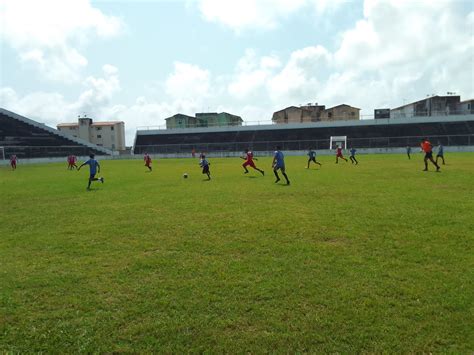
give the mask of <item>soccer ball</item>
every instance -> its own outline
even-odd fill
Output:
[[[186,173],[184,173],[183,175],[183,179],[184,177],[185,179],[188,178],[188,174]]]

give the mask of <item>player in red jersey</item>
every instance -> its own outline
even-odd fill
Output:
[[[17,156],[15,155],[11,155],[10,158],[10,164],[13,170],[16,170],[17,164]]]
[[[77,157],[75,155],[71,155],[71,170],[73,167],[77,169],[78,168],[76,163],[77,161]]]
[[[264,175],[264,171],[256,167],[256,166],[253,160],[254,160],[253,153],[248,149],[245,150],[246,157],[240,157],[246,161],[242,165],[245,171],[244,173],[246,174],[249,173],[247,166],[249,166],[258,171],[263,175]],[[257,160],[256,157],[255,160]]]
[[[149,153],[145,153],[144,158],[145,165],[149,170],[151,173],[152,169],[151,165],[152,161],[151,157],[147,154]]]
[[[420,144],[422,150],[425,154],[424,160],[425,168],[423,171],[428,171],[428,160],[430,160],[436,167],[436,171],[440,171],[440,168],[438,164],[434,160],[432,154],[432,144],[426,139],[422,139]]]
[[[338,163],[338,159],[340,158],[346,161],[347,163],[348,161],[347,159],[343,157],[342,151],[342,147],[341,146],[337,146],[336,151],[336,164]]]
[[[67,161],[68,165],[67,169],[70,170],[71,170],[71,155],[67,156]]]

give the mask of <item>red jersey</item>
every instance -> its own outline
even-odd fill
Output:
[[[341,154],[342,156],[342,148],[340,147],[338,147],[336,151],[336,154],[340,156]]]
[[[422,150],[426,153],[428,153],[432,152],[432,146],[430,142],[426,140],[427,141],[423,141],[423,143],[421,145]]]
[[[144,161],[148,164],[150,164],[152,162],[151,158],[148,154],[144,156]]]
[[[253,160],[253,153],[250,151],[249,150],[246,154],[246,161],[248,162],[252,162]]]
[[[10,158],[10,162],[12,163],[16,163],[17,159],[16,155],[12,155]]]

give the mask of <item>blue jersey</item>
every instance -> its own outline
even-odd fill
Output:
[[[441,145],[440,144],[438,148],[438,152],[437,154],[441,156],[443,155],[444,151],[444,147]]]
[[[284,167],[284,156],[282,152],[280,151],[276,151],[274,152],[274,156],[276,163],[276,167]]]
[[[205,159],[201,159],[200,164],[201,167],[204,167],[209,165],[208,161]]]
[[[350,150],[351,156],[355,156],[356,150],[357,149],[351,148]]]
[[[315,158],[316,154],[316,152],[312,150],[310,150],[307,155],[308,155],[310,159]]]
[[[90,173],[91,175],[95,175],[97,172],[97,168],[99,164],[96,159],[89,159],[88,161],[83,164],[91,166],[90,167]]]

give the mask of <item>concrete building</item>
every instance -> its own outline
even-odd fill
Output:
[[[182,114],[177,114],[165,119],[167,129],[184,128],[207,127],[236,126],[241,126],[243,121],[241,117],[239,116],[224,112],[219,113],[213,112],[208,113],[196,113],[195,117]]]
[[[125,142],[125,136],[124,121],[94,122],[91,118],[85,117],[78,117],[78,123],[62,123],[57,125],[57,129],[65,134],[85,140],[89,142],[105,148],[118,151],[122,151],[126,149]]]
[[[279,111],[275,112],[272,117],[272,121],[277,124],[289,123],[293,123],[314,122],[320,121],[321,114],[325,107],[324,105],[313,104],[306,104],[308,105],[298,107],[294,106],[291,106]]]
[[[474,114],[474,99],[470,99],[470,100],[461,101],[458,105],[458,113],[461,114]]]
[[[359,120],[360,118],[360,109],[346,104],[341,104],[324,110],[321,114],[320,121],[338,121]]]
[[[308,105],[298,107],[294,106],[290,106],[273,114],[272,121],[277,124],[298,123],[302,123],[326,121],[353,120],[360,120],[360,109],[344,104],[326,109],[324,105],[313,104],[315,105],[308,104]]]
[[[434,116],[458,114],[460,113],[460,96],[456,96],[452,95],[448,96],[437,96],[428,97],[424,99],[392,109],[390,114],[392,118],[402,118]]]

